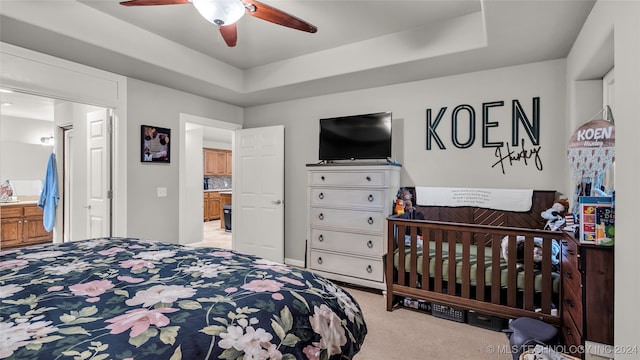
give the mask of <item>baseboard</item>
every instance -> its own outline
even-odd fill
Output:
[[[285,258],[285,264],[288,265],[297,267],[301,268],[305,268],[305,262],[300,260],[288,258]]]

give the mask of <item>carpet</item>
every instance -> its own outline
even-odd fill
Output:
[[[386,301],[385,296],[379,293],[351,287],[343,286],[345,290],[352,294],[361,307],[368,330],[362,349],[353,360],[402,360],[447,359],[451,360],[466,359],[511,360],[512,356],[509,350],[509,341],[504,333],[485,329],[464,323],[438,318],[427,313],[405,308],[398,308],[390,312],[386,312]]]

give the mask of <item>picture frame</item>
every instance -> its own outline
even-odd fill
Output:
[[[148,163],[170,163],[170,145],[171,129],[148,125],[141,125],[141,162]]]

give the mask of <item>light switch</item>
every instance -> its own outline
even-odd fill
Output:
[[[157,190],[157,196],[160,197],[166,197],[167,195],[167,188],[165,187],[158,187]]]

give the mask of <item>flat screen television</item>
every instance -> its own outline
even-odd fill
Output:
[[[337,117],[320,119],[319,152],[319,160],[323,161],[344,160],[375,159],[391,159],[391,132],[392,112],[382,112],[377,113]]]

